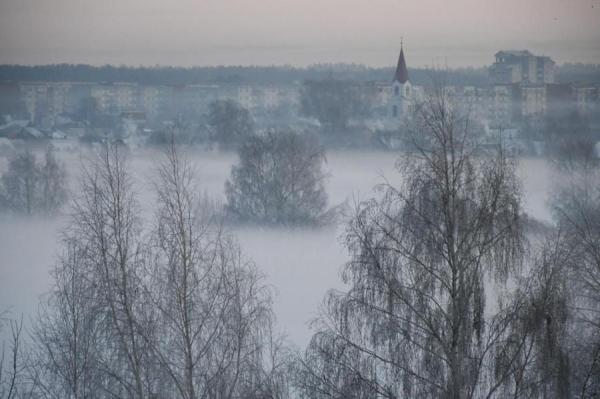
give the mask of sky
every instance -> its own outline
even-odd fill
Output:
[[[0,0],[0,64],[13,63],[26,64],[73,63],[131,65],[173,65],[177,66],[214,65],[289,65],[304,66],[317,63],[358,63],[377,67],[394,65],[403,38],[409,67],[442,66],[482,66],[491,64],[495,52],[501,49],[528,49],[536,53],[550,56],[559,63],[570,62],[600,63],[600,0],[102,0]]]

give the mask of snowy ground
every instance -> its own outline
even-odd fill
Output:
[[[275,308],[281,328],[287,333],[294,344],[304,348],[311,335],[308,322],[316,316],[325,292],[329,289],[343,287],[339,277],[340,266],[347,260],[347,254],[340,240],[343,225],[319,229],[296,229],[239,227],[234,231],[246,253],[266,276],[267,282],[276,291]],[[55,218],[0,217],[0,309],[11,308],[14,315],[23,313],[26,318],[36,312],[39,296],[50,289],[51,279],[48,272],[58,250],[57,235],[67,220],[65,215]],[[382,182],[384,177],[393,183],[400,178],[393,168],[397,155],[389,152],[367,151],[334,151],[329,153],[326,168],[330,175],[328,190],[331,204],[336,204],[348,200],[352,203],[358,199],[365,199],[371,196],[373,186]],[[520,162],[519,172],[524,181],[525,209],[531,216],[547,220],[551,217],[546,204],[552,179],[551,172],[543,160],[527,159]],[[234,153],[199,153],[190,154],[196,166],[201,187],[211,196],[224,200],[223,187],[231,166],[237,159]],[[154,153],[138,153],[133,156],[132,164],[141,184],[136,188],[144,197],[143,203],[152,204],[152,198],[144,193],[148,192],[148,183],[157,159]],[[60,154],[66,160],[71,177],[80,170],[79,157],[76,153]]]

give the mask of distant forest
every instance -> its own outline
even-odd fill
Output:
[[[104,65],[106,66],[95,66],[79,64],[56,64],[35,66],[13,65],[0,65],[0,81],[66,81],[89,82],[129,82],[147,85],[174,85],[228,83],[237,84],[287,84],[330,77],[343,80],[366,81],[382,81],[391,80],[394,72],[394,68],[373,68],[355,64],[321,64],[303,68],[287,66],[243,66],[185,67],[137,67]],[[557,81],[562,83],[571,82],[600,83],[600,64],[565,64],[557,67]],[[443,81],[450,85],[471,85],[480,86],[488,83],[487,68],[458,68],[444,71]],[[431,82],[432,71],[424,68],[408,69],[412,84],[425,85]]]
[[[104,65],[99,67],[87,65],[59,64],[57,65],[25,66],[21,65],[0,65],[0,81],[66,81],[89,82],[128,82],[151,85],[174,85],[228,83],[237,84],[291,84],[308,80],[330,78],[359,81],[391,81],[395,68],[373,68],[352,64],[326,64],[300,68],[288,66],[226,66],[204,67],[137,67]],[[483,85],[487,83],[487,72],[485,68],[464,68],[446,71],[444,79],[448,84]],[[432,70],[422,69],[410,69],[409,74],[412,84],[421,85],[431,81]]]

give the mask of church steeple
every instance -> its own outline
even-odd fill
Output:
[[[403,84],[407,82],[408,80],[408,72],[407,70],[405,58],[403,50],[403,44],[401,40],[401,49],[396,70],[394,77],[394,81],[397,81]]]

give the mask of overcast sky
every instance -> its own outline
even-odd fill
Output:
[[[146,65],[260,65],[281,64],[304,65],[322,62],[353,62],[376,66],[388,66],[395,63],[401,36],[404,40],[409,67],[435,64],[452,66],[487,65],[492,61],[494,52],[500,49],[526,49],[551,56],[558,62],[600,62],[600,0],[102,0],[0,0],[0,63],[41,64],[67,62],[72,63]]]

